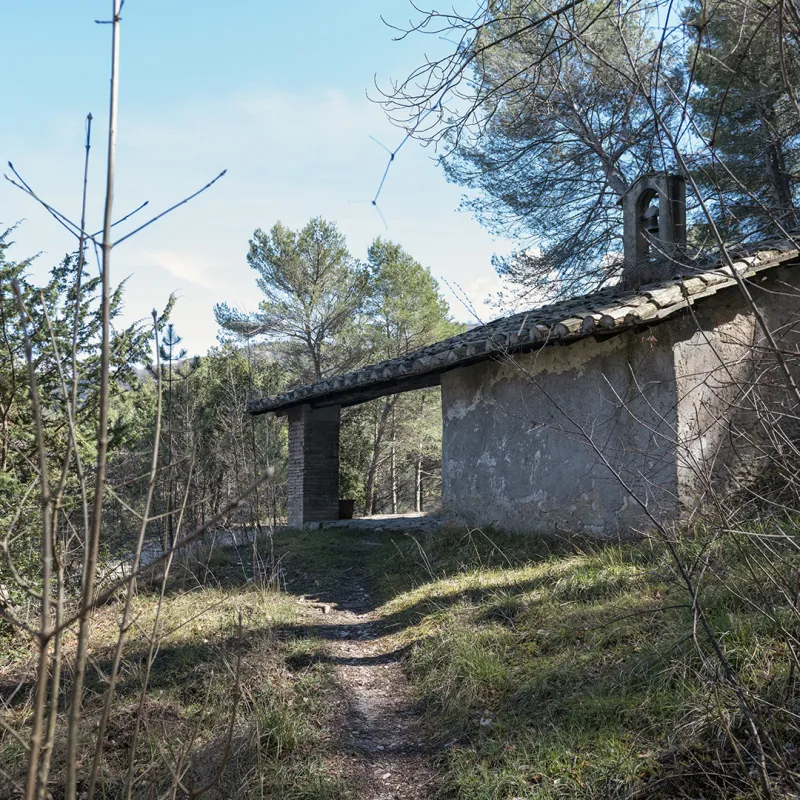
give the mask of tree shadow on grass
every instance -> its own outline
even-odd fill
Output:
[[[680,602],[662,610],[669,601],[652,596],[664,580],[648,571],[647,554],[629,547],[617,561],[582,559],[561,570],[559,560],[619,548],[619,543],[521,542],[447,532],[439,542],[435,536],[384,535],[375,547],[375,533],[337,531],[323,542],[324,530],[311,537],[303,533],[286,545],[287,586],[292,592],[368,615],[405,592],[436,582],[445,584],[366,625],[288,625],[285,635],[324,639],[384,637],[435,618],[445,619],[446,633],[424,627],[405,645],[373,660],[376,664],[403,659],[412,673],[431,734],[446,751],[451,777],[461,775],[467,786],[485,783],[485,796],[511,796],[529,791],[540,781],[561,780],[559,792],[573,786],[576,797],[595,791],[604,796],[677,796],[698,791],[728,795],[752,788],[734,776],[735,770],[716,772],[704,747],[673,740],[687,700],[683,680],[659,676],[673,661],[692,663],[674,616],[688,613]],[[323,650],[306,653],[294,668],[330,660]],[[494,585],[469,585],[474,570],[491,570]],[[514,579],[513,571],[550,562],[554,568]],[[546,604],[546,631],[535,622],[540,602]],[[337,550],[333,563],[319,564],[332,549]],[[465,613],[450,618],[449,611],[463,605]],[[373,663],[349,657],[340,663]],[[466,579],[448,587],[447,580],[460,576]]]

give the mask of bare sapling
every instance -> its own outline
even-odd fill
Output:
[[[103,225],[95,234],[86,222],[93,115],[87,117],[80,216],[78,223],[44,200],[11,164],[8,180],[47,211],[78,242],[68,306],[54,319],[53,298],[42,291],[31,299],[14,284],[22,333],[36,461],[30,465],[36,476],[21,496],[18,510],[3,531],[2,550],[15,586],[28,599],[28,611],[0,603],[0,617],[16,631],[29,637],[36,654],[31,704],[20,725],[0,718],[0,735],[10,737],[25,752],[26,766],[20,773],[1,772],[26,800],[48,797],[55,772],[66,799],[93,798],[103,785],[105,743],[117,703],[117,683],[124,663],[128,634],[137,623],[134,607],[139,577],[161,570],[153,623],[146,635],[147,656],[124,779],[124,796],[131,798],[139,780],[137,756],[152,663],[165,632],[160,620],[174,554],[198,540],[256,493],[268,476],[263,476],[186,535],[183,531],[190,494],[167,513],[175,533],[159,559],[144,565],[142,559],[149,528],[160,517],[152,511],[159,471],[162,391],[158,361],[159,335],[168,321],[154,312],[151,339],[156,348],[155,404],[150,461],[146,476],[141,509],[136,509],[108,480],[112,387],[116,343],[112,322],[119,299],[112,282],[112,256],[114,248],[213,186],[225,171],[193,193],[115,239],[116,228],[146,207],[146,202],[116,221],[114,207],[119,94],[120,35],[124,0],[113,0],[108,24],[111,35],[110,93],[106,148]],[[87,693],[87,672],[92,661],[94,609],[107,602],[121,603],[112,657],[99,699]],[[226,680],[231,680],[235,691],[221,757],[209,782],[201,786],[183,786],[197,737],[187,739],[177,762],[166,764],[176,790],[196,798],[211,791],[225,771],[238,709],[241,654]],[[95,405],[88,407],[83,388],[88,361],[80,355],[85,340],[84,319],[90,298],[87,292],[86,253],[92,247],[99,261],[98,339]],[[101,555],[110,499],[136,520],[137,530],[128,564],[104,577]],[[35,497],[39,529],[38,575],[32,580],[17,567],[17,529],[30,515],[30,501]],[[37,366],[44,357],[54,364],[58,409],[50,402],[43,408]],[[63,414],[63,450],[52,449],[47,426],[55,413]],[[94,409],[94,464],[86,463],[86,417]],[[32,301],[45,327],[33,341]]]

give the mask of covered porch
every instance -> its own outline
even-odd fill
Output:
[[[288,524],[296,528],[339,522],[339,470],[341,414],[342,409],[390,395],[441,386],[441,375],[449,369],[486,358],[488,353],[483,337],[468,332],[396,359],[387,361],[307,386],[299,387],[283,394],[250,402],[247,410],[253,414],[271,413],[288,418],[288,474],[287,478]],[[391,530],[426,527],[427,514],[380,515],[363,520],[342,520],[342,524],[352,526],[366,525],[372,529],[381,525],[380,519]],[[437,517],[434,526],[441,525],[441,519]]]

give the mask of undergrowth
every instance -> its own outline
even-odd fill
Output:
[[[176,566],[161,611],[161,641],[154,660],[135,765],[135,797],[159,797],[169,786],[178,763],[183,784],[202,785],[224,761],[227,769],[207,797],[289,800],[347,800],[356,791],[344,772],[335,714],[340,699],[323,640],[299,620],[295,592],[334,601],[357,573],[367,572],[366,589],[393,647],[405,653],[404,667],[421,708],[426,737],[436,748],[444,798],[463,800],[520,800],[524,798],[715,798],[796,797],[800,709],[797,698],[800,540],[795,519],[772,520],[733,532],[697,528],[675,540],[672,553],[660,540],[617,543],[514,537],[453,527],[415,536],[332,530],[279,533],[250,550],[217,547]],[[120,797],[158,592],[144,586],[139,594],[103,759],[101,797]],[[30,711],[33,665],[27,647],[14,640],[0,662],[0,689],[7,722],[20,729]],[[94,718],[116,638],[118,607],[114,602],[96,612],[86,720]],[[24,773],[24,753],[12,737],[0,738],[0,766],[14,777]],[[676,566],[676,555],[689,575],[719,651],[714,651]],[[224,745],[237,685],[241,698],[230,749]],[[58,742],[50,793],[58,799],[63,743]],[[252,557],[270,577],[267,588],[253,576]],[[759,758],[769,778],[765,788],[759,777]]]
[[[410,648],[405,667],[422,707],[428,735],[441,747],[448,796],[471,800],[531,798],[745,798],[765,795],[755,773],[759,751],[737,697],[697,622],[671,556],[662,543],[650,541],[622,544],[550,541],[451,528],[435,534],[387,538],[370,568],[383,601],[381,614]],[[677,551],[700,587],[700,601],[721,648],[758,719],[773,797],[792,796],[800,735],[792,647],[797,631],[797,609],[787,606],[785,594],[797,587],[796,529],[790,539],[780,542],[781,560],[772,559],[771,582],[760,570],[764,553],[754,531],[710,537],[706,530],[682,537]]]
[[[283,634],[296,623],[297,605],[293,597],[246,580],[247,566],[236,548],[214,548],[176,564],[161,607],[159,644],[155,651],[141,721],[135,764],[133,798],[168,797],[178,775],[177,797],[212,783],[221,767],[225,767],[205,798],[274,798],[278,800],[331,800],[351,797],[351,790],[340,775],[331,730],[333,682],[330,665],[318,659],[304,659],[307,652],[317,652],[320,643]],[[134,624],[129,633],[104,751],[98,797],[123,798],[125,780],[159,594],[157,585],[141,588],[135,601]],[[91,640],[91,670],[87,684],[80,769],[85,772],[91,762],[91,725],[100,715],[100,702],[118,633],[119,606],[113,602],[96,611]],[[4,722],[22,729],[30,712],[33,689],[33,652],[18,641],[0,667],[0,696],[4,700]],[[0,797],[17,797],[13,784],[24,774],[26,755],[15,739],[0,732]],[[51,798],[61,798],[64,743],[57,740],[49,789]],[[226,744],[237,695],[238,700],[230,746]]]

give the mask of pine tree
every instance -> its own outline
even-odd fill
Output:
[[[363,348],[358,336],[358,319],[367,290],[367,274],[349,252],[344,238],[335,225],[320,218],[311,219],[300,231],[292,231],[278,222],[268,234],[259,229],[255,231],[247,258],[250,265],[258,274],[257,283],[264,296],[257,312],[249,314],[232,309],[224,302],[215,306],[216,321],[226,330],[244,337],[263,336],[272,346],[281,361],[300,383],[312,382],[354,367],[363,359]]]
[[[745,0],[721,0],[708,15],[704,4],[695,4],[687,10],[687,17],[701,33],[700,44],[690,55],[690,62],[696,61],[694,76],[696,86],[691,96],[691,108],[711,148],[695,161],[696,177],[714,206],[716,221],[728,239],[738,241],[749,235],[762,235],[775,227],[776,220],[791,228],[797,223],[795,195],[800,156],[800,127],[796,110],[784,86],[778,46],[778,6]],[[797,85],[800,71],[792,59],[787,59],[790,81]],[[694,236],[700,237],[705,229],[702,225]]]
[[[441,145],[440,161],[449,180],[473,190],[463,201],[489,229],[514,239],[519,245],[513,256],[495,259],[495,267],[521,294],[532,293],[537,297],[570,294],[597,287],[618,274],[622,261],[608,256],[621,250],[622,217],[619,201],[632,182],[642,174],[673,165],[661,144],[653,110],[667,122],[678,115],[681,78],[680,55],[672,45],[673,36],[659,46],[656,10],[651,4],[600,3],[593,0],[572,4],[539,0],[494,0],[469,13],[428,11],[408,30],[411,35],[432,29],[459,42],[455,51],[421,64],[387,93],[384,106],[397,123],[414,130],[414,137]]]
[[[367,254],[371,278],[371,290],[366,309],[370,319],[369,334],[374,358],[395,358],[462,331],[464,327],[449,320],[449,310],[429,269],[425,268],[398,244],[378,238],[373,242]],[[370,405],[372,414],[372,453],[367,470],[365,484],[364,513],[374,513],[377,506],[376,484],[384,439],[389,434],[389,476],[388,507],[394,514],[398,509],[398,417],[396,406],[400,395],[391,395]]]

